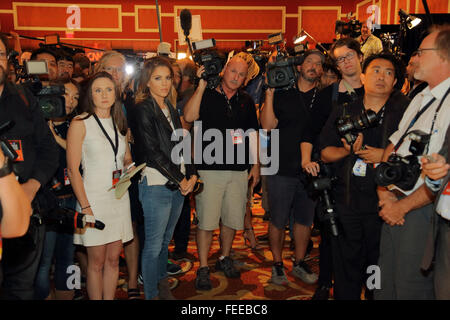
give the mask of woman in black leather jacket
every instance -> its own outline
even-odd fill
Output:
[[[161,57],[155,57],[148,60],[141,71],[140,82],[136,97],[136,106],[133,111],[134,125],[131,129],[135,140],[136,158],[137,163],[146,163],[139,186],[139,196],[144,212],[144,219],[145,241],[142,256],[142,271],[144,282],[144,290],[146,299],[173,299],[168,285],[166,268],[168,256],[168,246],[181,211],[185,195],[192,191],[197,180],[197,175],[193,164],[185,164],[182,158],[180,163],[171,157],[172,149],[176,146],[176,141],[171,141],[171,137],[174,130],[181,130],[181,122],[178,114],[167,98],[172,88],[173,72],[169,61]]]

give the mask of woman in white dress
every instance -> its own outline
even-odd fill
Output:
[[[87,276],[87,291],[90,299],[95,300],[103,299],[108,300],[114,299],[119,272],[119,256],[121,252],[123,243],[133,238],[128,191],[121,199],[116,199],[114,189],[108,191],[114,183],[132,162],[130,151],[126,139],[127,124],[122,110],[117,87],[111,75],[105,72],[98,72],[90,81],[87,89],[83,107],[85,112],[73,120],[70,126],[67,137],[67,152],[68,174],[78,202],[76,210],[87,215],[93,215],[95,219],[104,223],[106,227],[102,230],[89,227],[77,231],[74,235],[74,243],[85,246],[87,250],[88,259]],[[81,163],[83,172],[82,177],[79,168]]]

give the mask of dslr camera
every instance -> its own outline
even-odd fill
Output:
[[[203,79],[207,82],[207,88],[213,89],[219,85],[221,79],[219,74],[222,70],[224,65],[222,59],[218,54],[217,51],[212,49],[216,44],[215,39],[209,39],[191,43],[194,50],[193,59],[198,65],[204,66],[205,70],[201,77]]]
[[[331,174],[331,170],[329,166],[320,161],[318,163],[320,167],[319,174],[315,177],[311,175],[308,175],[308,180],[307,185],[309,194],[314,198],[318,198],[319,200],[318,205],[316,209],[317,215],[320,221],[327,223],[330,231],[333,236],[338,236],[337,215],[334,209],[334,202],[331,196],[331,192],[334,182],[338,179]]]
[[[272,88],[282,88],[287,89],[291,88],[295,85],[296,81],[296,74],[294,68],[294,66],[301,64],[302,60],[302,56],[289,57],[288,54],[280,49],[279,44],[283,42],[283,37],[281,33],[277,33],[268,36],[270,46],[271,45],[277,45],[277,55],[274,62],[269,62],[267,65],[267,74],[268,86]]]
[[[375,181],[378,186],[385,186],[394,185],[405,191],[411,190],[415,185],[421,173],[421,166],[418,159],[418,156],[422,155],[426,146],[430,140],[430,135],[420,130],[413,130],[408,135],[411,141],[409,150],[412,154],[404,157],[394,154],[390,155],[387,162],[380,163],[375,171]]]
[[[336,127],[338,132],[346,141],[350,145],[354,144],[357,138],[359,132],[365,129],[369,128],[374,127],[377,121],[377,115],[374,111],[370,110],[365,110],[360,114],[352,117],[347,115],[345,115],[337,119],[336,123]]]

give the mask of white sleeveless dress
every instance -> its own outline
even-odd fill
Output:
[[[82,146],[81,162],[83,173],[83,181],[86,194],[95,218],[106,224],[103,230],[92,228],[77,229],[74,235],[74,243],[85,246],[94,246],[107,244],[119,240],[123,243],[132,240],[133,236],[129,196],[127,191],[121,199],[116,199],[114,189],[107,191],[112,185],[112,174],[116,167],[114,159],[114,153],[111,145],[93,116],[83,120],[85,125],[86,133]],[[117,156],[117,168],[124,170],[123,166],[123,162],[126,149],[126,137],[122,135],[118,130],[119,142],[119,146]],[[115,144],[115,135],[113,127],[112,118],[106,119],[99,119],[111,139]],[[81,212],[80,206],[77,202],[77,211]],[[85,114],[80,117],[84,118]]]

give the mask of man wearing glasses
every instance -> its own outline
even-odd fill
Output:
[[[196,121],[194,127],[196,150],[201,150],[202,154],[200,160],[195,153],[194,159],[199,175],[204,183],[203,191],[196,196],[196,205],[199,222],[197,232],[197,246],[200,264],[194,286],[199,290],[211,290],[212,288],[208,263],[208,257],[214,230],[220,227],[221,254],[215,266],[216,271],[223,271],[227,278],[240,278],[240,272],[235,267],[233,261],[229,256],[236,230],[243,230],[247,198],[247,189],[250,181],[252,190],[259,180],[259,165],[247,160],[249,153],[256,149],[258,123],[255,106],[250,96],[240,89],[246,79],[248,68],[246,61],[239,57],[233,57],[224,68],[220,84],[215,88],[207,88],[207,83],[204,79],[200,79],[198,87],[184,109],[184,120],[190,123]],[[245,162],[239,162],[238,158],[245,148]],[[253,130],[248,140],[243,133],[249,130]],[[203,65],[196,73],[200,78],[204,70]],[[213,142],[199,140],[209,140],[206,135],[214,135]],[[221,134],[217,140],[215,133]],[[213,144],[218,147],[211,150]],[[197,139],[203,135],[204,139]],[[221,139],[223,143],[216,141]]]
[[[320,133],[332,111],[342,105],[351,103],[364,95],[364,88],[360,79],[361,71],[361,64],[363,57],[359,42],[350,38],[344,38],[335,42],[330,50],[330,57],[335,60],[337,67],[342,76],[341,80],[321,90],[318,95],[311,112],[311,120],[301,142],[301,163],[302,169],[307,173],[317,177],[319,170],[319,166],[316,161],[320,158],[318,147],[318,140]],[[321,228],[320,261],[320,270],[317,288],[313,298],[319,300],[328,299],[329,293],[332,283],[331,245],[326,228]]]
[[[436,298],[433,282],[434,271],[430,268],[421,265],[422,259],[433,218],[441,219],[441,223],[449,227],[449,216],[443,211],[437,210],[438,217],[434,216],[432,203],[435,197],[428,191],[421,174],[412,190],[403,190],[397,187],[393,188],[378,187],[378,191],[380,211],[379,215],[384,221],[381,236],[379,265],[381,273],[381,289],[375,292],[376,299],[399,299],[403,300],[418,299],[423,300]],[[414,130],[420,130],[431,136],[425,154],[430,155],[439,151],[445,140],[447,130],[450,123],[450,27],[435,28],[422,42],[418,50],[418,64],[414,75],[416,79],[427,82],[428,86],[412,100],[399,124],[398,129],[389,139],[391,143],[385,150],[382,161],[386,161],[392,152],[403,157],[411,154],[409,150],[411,142],[410,138],[404,138],[407,133]]]

